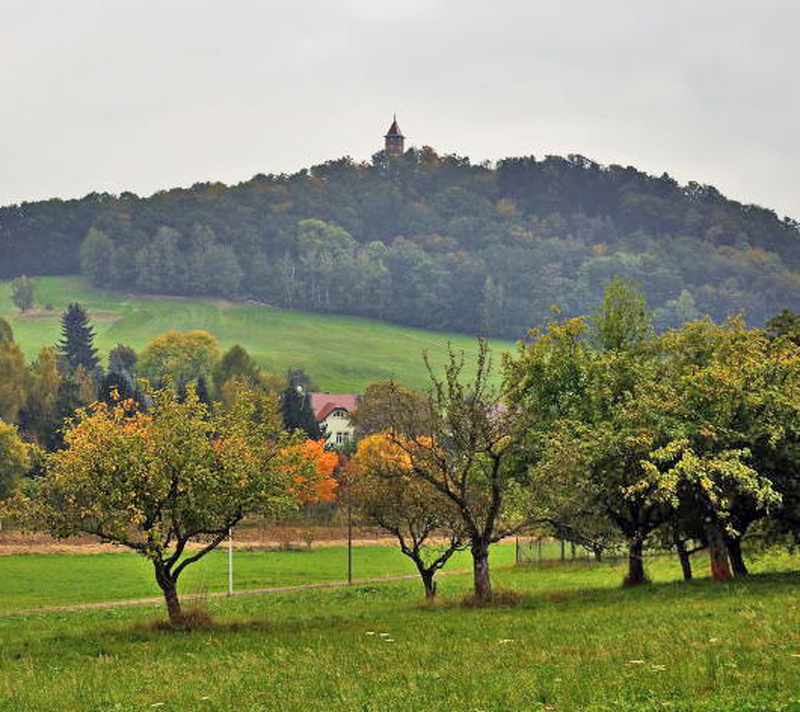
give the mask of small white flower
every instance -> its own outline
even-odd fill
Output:
[[[165,703],[161,702],[159,702],[151,704],[151,707],[157,707],[164,706]]]
[[[718,638],[710,638],[708,642],[713,643],[718,641]]]
[[[383,638],[384,642],[395,642],[394,639],[390,638]]]
[[[514,640],[512,639],[501,639],[500,638],[499,643],[504,644],[512,642],[514,642]]]
[[[629,660],[628,663],[630,664],[634,664],[639,665],[644,664],[645,661],[643,660]]]
[[[380,635],[378,636],[383,637],[389,637],[390,634],[386,632],[382,632],[378,634]]]
[[[375,635],[375,631],[366,631],[366,633],[365,634],[370,636]]]

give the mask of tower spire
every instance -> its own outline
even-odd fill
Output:
[[[393,113],[393,121],[385,137],[385,151],[388,155],[397,157],[404,155],[404,142],[405,138],[397,122],[396,112]]]

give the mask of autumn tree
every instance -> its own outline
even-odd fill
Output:
[[[351,461],[352,475],[351,494],[354,505],[369,521],[379,526],[397,539],[402,553],[413,561],[421,577],[427,599],[434,599],[436,592],[435,575],[447,562],[456,551],[466,546],[469,540],[464,527],[464,519],[454,502],[423,479],[414,475],[408,450],[400,447],[386,434],[372,434],[360,440],[356,454]]]
[[[199,330],[184,332],[172,330],[152,339],[140,355],[137,364],[138,373],[149,380],[152,385],[159,386],[171,379],[179,390],[191,383],[195,383],[202,377],[208,382],[221,357],[222,353],[217,339],[207,331]]]
[[[477,600],[485,602],[492,598],[489,562],[490,545],[518,531],[525,523],[519,506],[520,471],[512,466],[515,451],[509,415],[500,405],[498,394],[491,384],[491,364],[486,341],[479,340],[474,376],[466,377],[464,355],[451,351],[440,377],[429,364],[430,388],[424,433],[415,437],[402,435],[418,428],[418,411],[400,392],[393,402],[391,426],[387,433],[390,442],[405,453],[413,476],[453,503],[461,518],[460,528],[464,530],[473,559],[474,594]]]
[[[297,457],[294,439],[283,431],[273,403],[243,388],[230,408],[210,412],[190,388],[182,400],[172,387],[154,391],[152,405],[147,413],[135,410],[132,403],[98,404],[79,410],[65,433],[66,448],[48,456],[37,498],[31,500],[19,494],[12,502],[13,511],[28,525],[62,538],[84,533],[93,534],[106,541],[133,549],[152,563],[157,584],[163,592],[171,623],[180,625],[184,620],[177,592],[178,579],[185,569],[214,550],[227,535],[229,529],[250,513],[274,516],[296,505],[290,487],[298,474],[312,481],[315,473],[307,458]],[[199,548],[187,547],[194,541]]]
[[[324,439],[316,440],[307,439],[304,443],[296,446],[296,455],[307,462],[315,475],[310,480],[304,472],[299,472],[293,476],[291,490],[300,504],[307,504],[335,501],[338,482],[335,475],[341,461],[339,454],[335,451],[326,449]]]

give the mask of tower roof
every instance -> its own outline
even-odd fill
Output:
[[[396,116],[394,116],[393,121],[385,137],[397,137],[404,138],[396,119]]]

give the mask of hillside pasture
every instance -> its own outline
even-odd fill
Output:
[[[8,320],[23,351],[29,360],[34,359],[41,348],[55,344],[59,339],[61,313],[70,302],[77,301],[87,308],[96,333],[96,344],[103,358],[120,342],[142,350],[150,339],[168,330],[207,330],[218,338],[224,349],[240,343],[268,372],[283,373],[290,367],[303,367],[319,388],[330,391],[362,392],[368,384],[381,379],[395,379],[410,387],[421,388],[427,384],[427,373],[421,355],[427,350],[434,364],[441,363],[449,341],[455,349],[464,349],[469,360],[476,351],[474,339],[470,337],[401,327],[361,318],[314,314],[275,308],[264,305],[217,300],[117,294],[91,288],[83,279],[76,277],[45,277],[39,279],[36,292],[37,309],[28,314],[20,314],[10,300],[10,282],[0,282],[0,315]],[[496,356],[513,346],[508,341],[493,341],[492,345]]]

